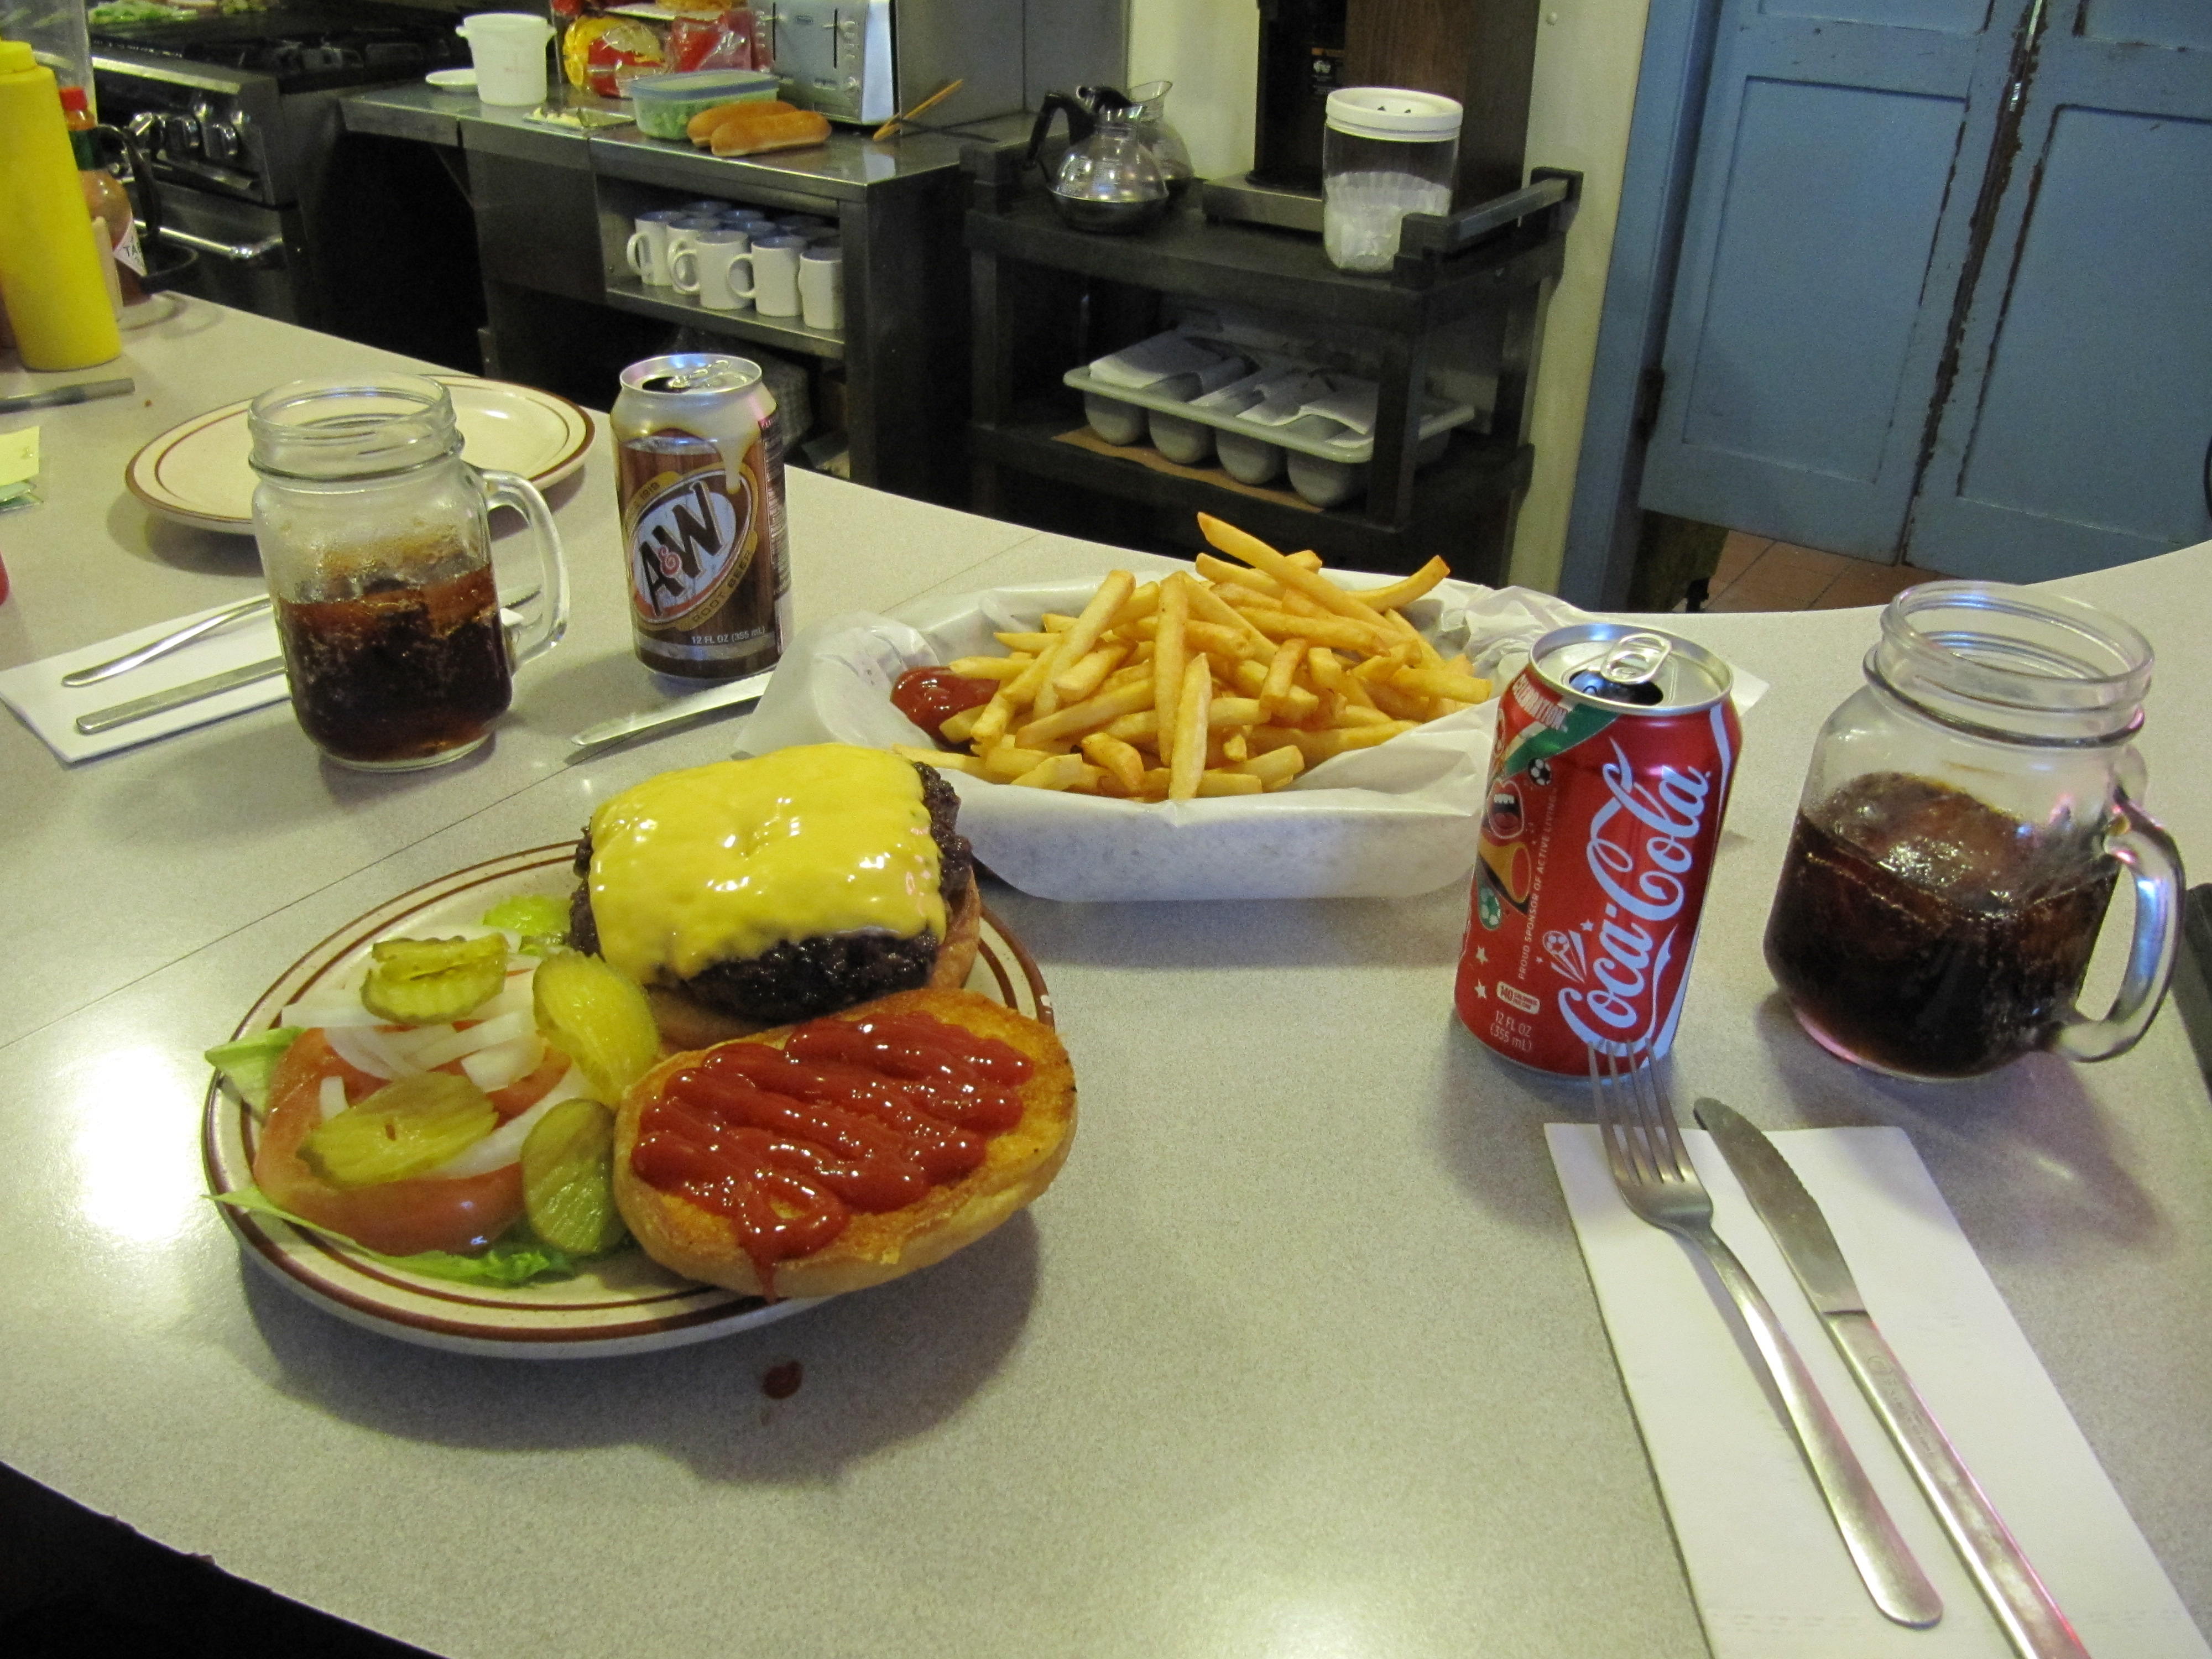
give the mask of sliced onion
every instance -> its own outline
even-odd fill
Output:
[[[349,1066],[386,1081],[422,1068],[410,1064],[394,1053],[383,1034],[373,1027],[323,1027],[334,1052]]]
[[[425,1070],[434,1069],[492,1047],[508,1042],[535,1031],[531,1014],[519,1012],[506,1014],[453,1031],[445,1040],[426,1043],[412,1050],[411,1058]]]
[[[428,1174],[428,1178],[451,1179],[484,1174],[517,1162],[529,1132],[550,1109],[562,1102],[586,1095],[589,1089],[579,1069],[572,1065],[541,1100]]]
[[[401,1063],[404,1072],[431,1069],[422,1060],[424,1053],[450,1040],[457,1034],[454,1024],[442,1024],[408,1028],[380,1028],[376,1034],[389,1053]]]
[[[487,1093],[507,1086],[535,1072],[544,1057],[544,1042],[533,1030],[507,1042],[488,1046],[462,1058],[460,1062],[464,1074]]]
[[[326,1121],[348,1109],[349,1103],[343,1079],[340,1075],[332,1074],[323,1077],[319,1086],[319,1107],[321,1118]]]
[[[532,992],[535,963],[518,972],[511,967],[503,989],[471,1012],[471,1017],[480,1020],[489,1020],[508,1013],[532,1014],[533,1008]]]
[[[301,1028],[346,1029],[374,1026],[384,1022],[361,1003],[357,988],[341,997],[321,989],[286,1007],[280,1015],[278,1024]]]

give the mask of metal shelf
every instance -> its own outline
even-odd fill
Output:
[[[1501,304],[1560,275],[1565,253],[1561,228],[1572,200],[1571,185],[1543,182],[1456,217],[1487,230],[1466,247],[1440,231],[1431,240],[1451,252],[1431,257],[1403,257],[1393,274],[1364,276],[1331,266],[1314,236],[1267,227],[1209,222],[1191,200],[1144,233],[1111,236],[1075,229],[1058,219],[1042,190],[990,172],[1006,166],[1002,153],[977,148],[966,161],[982,204],[970,207],[965,231],[971,249],[1089,276],[1263,309],[1325,315],[1334,324],[1397,335],[1419,334]]]
[[[750,340],[793,352],[840,362],[846,355],[844,333],[807,329],[799,320],[763,317],[754,310],[726,311],[710,308],[679,295],[674,289],[647,287],[633,276],[607,277],[605,296],[606,304],[623,310]]]
[[[1333,563],[1396,560],[1411,546],[1429,547],[1457,520],[1467,519],[1525,487],[1533,461],[1533,448],[1505,439],[1457,434],[1446,457],[1419,474],[1419,504],[1411,522],[1397,527],[1354,510],[1314,510],[1228,489],[1206,481],[1161,471],[1134,461],[1059,441],[1062,434],[1082,427],[1080,417],[1033,412],[1006,424],[971,423],[968,433],[973,459],[1146,505],[1230,517],[1241,526],[1279,546],[1315,548]]]

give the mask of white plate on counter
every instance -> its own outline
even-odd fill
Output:
[[[818,1298],[774,1302],[682,1279],[657,1266],[633,1244],[585,1264],[575,1277],[509,1288],[467,1284],[418,1274],[271,1216],[220,1206],[248,1259],[291,1291],[347,1322],[419,1346],[482,1356],[535,1359],[617,1357],[679,1346],[750,1329],[815,1306]],[[337,930],[279,975],[239,1024],[236,1036],[270,1029],[283,1009],[325,981],[348,974],[379,939],[477,922],[489,907],[505,898],[529,894],[561,895],[573,888],[574,842],[517,852],[453,872],[390,900]],[[966,988],[1048,1024],[1054,1019],[1048,994],[1035,961],[987,908],[981,913],[980,948]],[[248,1188],[260,1126],[253,1113],[217,1081],[210,1085],[204,1121],[203,1155],[210,1194]]]
[[[251,400],[243,400],[192,418],[153,439],[136,453],[126,467],[125,485],[150,511],[185,526],[228,533],[251,534],[254,475],[250,465],[251,441],[247,422]],[[428,375],[447,387],[464,441],[464,459],[479,468],[518,473],[544,490],[581,467],[593,438],[592,416],[565,398],[532,387],[466,376]]]

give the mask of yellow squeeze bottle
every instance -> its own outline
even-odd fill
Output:
[[[89,219],[53,73],[37,63],[30,46],[21,41],[0,40],[0,290],[24,368],[42,372],[80,368],[112,360],[122,350],[119,331],[88,228]]]

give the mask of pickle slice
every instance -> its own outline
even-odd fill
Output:
[[[512,896],[493,906],[481,919],[484,926],[498,927],[522,936],[520,949],[524,954],[543,956],[565,945],[570,924],[569,907],[566,902],[544,894]]]
[[[388,1022],[415,1026],[447,1024],[464,1018],[504,988],[507,952],[505,939],[494,933],[476,939],[393,939],[378,943],[372,949],[373,963],[361,994],[368,1012]]]
[[[322,1123],[307,1137],[301,1152],[309,1166],[331,1185],[347,1190],[427,1175],[489,1133],[498,1122],[498,1113],[483,1091],[465,1078],[433,1071],[398,1079]]]
[[[540,1034],[576,1062],[596,1098],[608,1105],[618,1104],[625,1091],[654,1064],[659,1056],[659,1033],[642,989],[596,957],[564,950],[545,957],[535,972],[533,984],[534,1014]]]
[[[628,1236],[614,1200],[611,1179],[614,1119],[607,1109],[593,1101],[577,1097],[550,1108],[525,1140],[521,1158],[526,1217],[542,1242],[576,1256],[595,1255],[611,1249]]]

